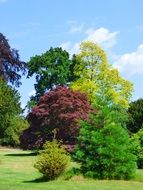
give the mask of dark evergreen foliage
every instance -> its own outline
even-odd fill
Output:
[[[139,131],[142,127],[143,123],[143,99],[141,98],[135,101],[130,103],[130,106],[128,110],[129,119],[127,123],[127,127],[128,129],[131,133],[135,133]]]
[[[80,134],[78,140],[78,144],[75,153],[74,157],[75,161],[78,161],[81,165],[81,171],[85,176],[94,178],[103,179],[128,179],[134,176],[136,168],[136,157],[133,155],[128,134],[127,132],[121,125],[118,121],[118,114],[105,105],[102,109],[95,114],[92,114],[89,120],[81,122]]]

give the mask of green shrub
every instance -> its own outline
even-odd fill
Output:
[[[143,169],[143,128],[141,129],[140,129],[137,133],[132,136],[131,141],[133,150],[135,155],[136,155],[137,159],[137,164],[139,169]]]
[[[43,177],[47,179],[47,180],[51,180],[57,178],[65,169],[69,161],[69,157],[66,153],[65,149],[59,146],[59,143],[55,140],[54,140],[51,142],[47,141],[43,146],[44,150],[40,151],[40,154],[38,156],[38,160],[35,164],[34,167],[38,169],[43,175]]]
[[[114,111],[104,108],[96,114],[92,114],[91,119],[86,122],[81,122],[81,126],[78,144],[75,153],[74,159],[81,164],[81,171],[85,176],[94,178],[103,179],[128,179],[134,176],[136,169],[136,158],[133,154],[131,148],[128,134],[126,130],[122,127],[120,123],[116,122],[115,117],[118,117],[117,112],[115,115]]]
[[[2,140],[1,144],[6,145],[14,146],[15,147],[20,145],[20,142],[19,138],[23,131],[28,128],[29,124],[28,124],[27,120],[19,116],[15,116],[15,117],[10,118],[9,123],[9,127],[7,127],[6,131],[5,129],[4,138]]]

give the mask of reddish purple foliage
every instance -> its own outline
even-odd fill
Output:
[[[18,50],[12,49],[9,44],[8,41],[2,33],[0,33],[0,77],[6,81],[12,83],[14,85],[18,86],[22,83],[19,81],[21,77],[21,74],[26,74],[26,66],[25,62],[21,61],[20,60]]]
[[[59,140],[63,140],[61,141],[65,144],[75,144],[76,142],[76,138],[79,132],[79,126],[78,121],[80,120],[84,120],[88,118],[89,112],[91,109],[90,105],[85,94],[78,92],[72,91],[71,89],[64,87],[59,87],[47,93],[43,96],[40,99],[37,106],[34,107],[31,113],[30,112],[28,116],[28,120],[30,123],[30,128],[25,131],[21,137],[21,144],[23,148],[29,148],[29,149],[37,147],[41,147],[46,140],[51,140],[53,137],[53,130],[56,129],[56,138]]]

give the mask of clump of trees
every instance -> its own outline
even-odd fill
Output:
[[[8,41],[2,33],[0,33],[0,144],[9,145],[19,145],[19,137],[24,129],[28,126],[25,120],[21,118],[20,113],[21,115],[22,111],[20,104],[20,95],[16,89],[13,87],[9,85],[11,84],[17,86],[18,86],[22,83],[20,83],[21,74],[25,74],[26,70],[26,65],[24,62],[20,61],[20,57],[19,56],[18,51],[10,47]]]
[[[10,86],[2,79],[0,77],[0,122],[0,143],[6,145],[14,145],[19,144],[18,138],[16,141],[17,136],[22,133],[22,127],[24,131],[24,129],[28,126],[22,126],[22,119],[20,125],[17,125],[20,119],[20,114],[22,110],[21,111],[20,102],[20,96],[17,90],[14,89]],[[12,131],[13,129],[13,133]]]
[[[29,114],[28,116],[28,120],[30,124],[30,127],[24,131],[23,135],[21,137],[21,146],[25,149],[37,148],[41,147],[46,140],[52,140],[53,136],[53,131],[56,131],[56,135],[55,139],[62,140],[63,144],[75,144],[77,140],[76,140],[79,133],[79,127],[78,120],[85,120],[88,116],[89,112],[91,111],[91,107],[89,103],[85,94],[78,92],[72,90],[66,87],[58,87],[48,92],[43,96],[41,97],[37,105],[32,110]]]
[[[43,89],[41,95],[45,92],[50,89],[46,94],[42,96],[37,104],[28,115],[28,119],[30,123],[30,127],[25,131],[21,137],[21,144],[23,148],[30,148],[39,147],[47,140],[52,140],[53,136],[53,132],[52,131],[56,129],[56,139],[63,141],[63,144],[73,144],[77,143],[74,159],[81,163],[81,171],[84,175],[97,178],[106,179],[126,179],[130,178],[134,175],[136,167],[136,159],[130,144],[130,139],[125,129],[127,117],[126,110],[129,106],[129,102],[132,91],[132,84],[120,76],[118,70],[115,69],[109,64],[105,53],[98,45],[91,42],[83,42],[81,45],[80,53],[74,56],[73,62],[66,62],[65,79],[63,83],[61,83],[63,75],[59,75],[59,78],[54,81],[56,77],[57,70],[63,68],[62,61],[60,54],[64,55],[62,51],[58,49],[52,49],[41,56],[32,58],[29,63],[33,75],[34,61],[35,58],[36,70],[38,67],[36,88],[39,84],[40,90],[42,85]],[[70,87],[56,87],[59,85],[67,85]],[[88,103],[86,98],[81,92],[85,93],[90,103]],[[70,74],[68,68],[72,68],[72,72]],[[91,110],[94,112],[88,117]],[[46,69],[45,64],[50,66]],[[53,65],[53,72],[51,72],[52,68],[51,65]],[[57,59],[53,58],[57,54]],[[69,80],[69,75],[73,80]],[[47,88],[43,84],[48,84]],[[69,59],[68,55],[65,60]],[[78,142],[76,141],[79,134]]]
[[[142,128],[143,124],[142,119],[143,114],[142,105],[143,101],[140,99],[134,102],[130,103],[130,99],[132,94],[133,86],[130,82],[121,77],[117,69],[113,68],[109,63],[105,52],[97,44],[88,41],[81,43],[80,52],[70,58],[69,53],[61,48],[51,48],[45,53],[32,57],[26,66],[25,62],[20,61],[19,55],[17,50],[11,48],[7,40],[4,35],[0,33],[0,126],[0,143],[16,146],[20,143],[22,148],[26,149],[41,148],[48,139],[48,142],[44,145],[44,149],[40,154],[39,160],[35,166],[48,179],[53,179],[59,176],[61,172],[65,169],[68,160],[64,151],[59,146],[58,141],[62,141],[62,144],[71,145],[77,145],[73,154],[73,158],[80,163],[81,167],[80,171],[86,176],[95,178],[106,179],[128,179],[134,176],[136,165],[136,157],[138,167],[142,169],[143,157],[143,137]],[[32,97],[28,103],[29,112],[27,118],[29,125],[23,117],[21,117],[20,98],[18,91],[8,84],[19,86],[21,75],[26,73],[26,68],[28,68],[28,77],[35,75],[36,81],[35,85],[36,94]],[[58,157],[59,154],[59,160],[57,168],[52,168],[52,164],[56,165],[55,161]]]

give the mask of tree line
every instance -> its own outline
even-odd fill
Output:
[[[26,63],[20,60],[19,54],[17,50],[11,48],[5,36],[0,32],[0,125],[0,145],[20,146],[24,149],[41,149],[43,145],[47,141],[51,141],[55,138],[63,144],[69,152],[74,152],[73,159],[81,164],[81,170],[83,174],[94,178],[119,179],[132,177],[135,171],[136,163],[141,169],[143,166],[143,134],[142,130],[143,118],[143,98],[131,103],[131,99],[133,88],[133,84],[129,81],[124,79],[120,74],[118,70],[114,68],[108,61],[106,53],[99,45],[89,41],[82,42],[80,46],[80,51],[75,55],[70,56],[68,52],[59,47],[51,48],[43,54],[34,56]],[[35,82],[34,87],[36,92],[27,103],[27,107],[29,111],[25,119],[22,115],[22,110],[20,106],[20,96],[18,92],[15,88],[20,85],[21,76],[26,74],[28,78],[35,76]]]

